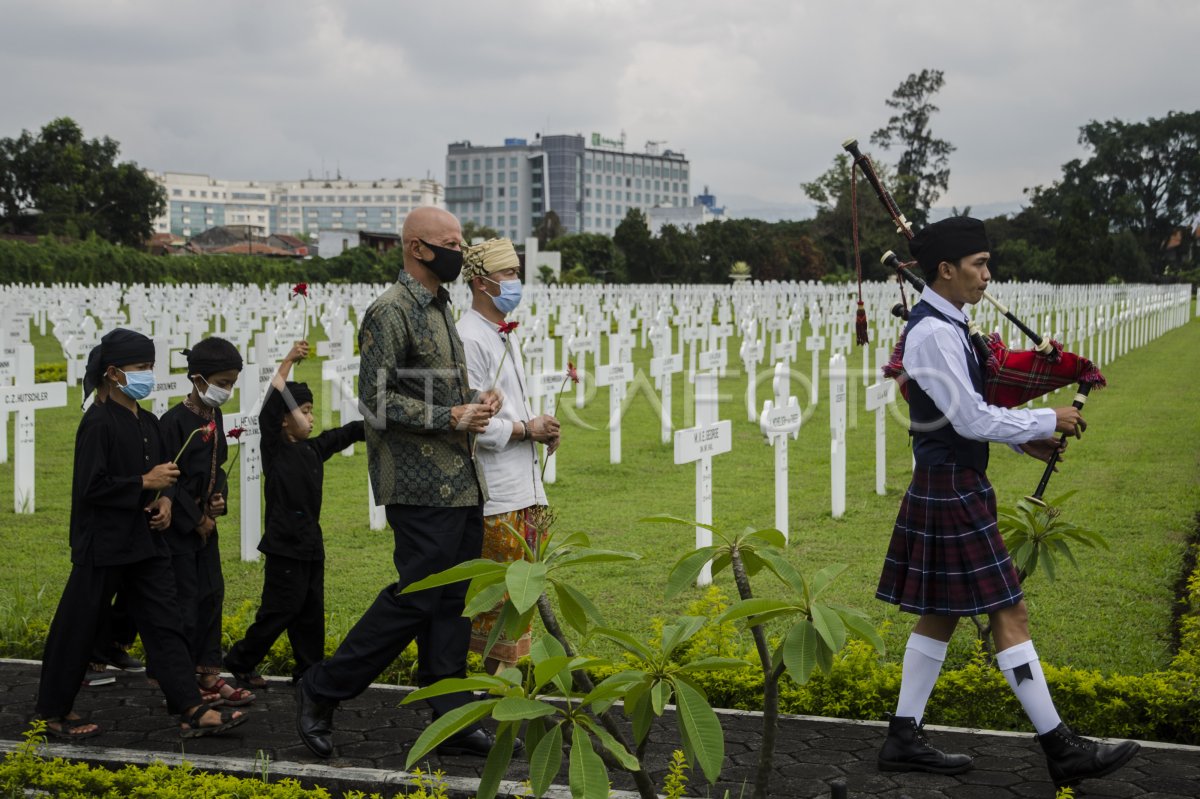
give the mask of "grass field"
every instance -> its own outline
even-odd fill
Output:
[[[1103,367],[1111,388],[1095,393],[1086,411],[1090,427],[1050,486],[1048,498],[1075,488],[1078,492],[1065,508],[1072,521],[1102,531],[1112,549],[1079,552],[1079,571],[1066,569],[1053,584],[1041,572],[1026,584],[1035,641],[1042,657],[1051,663],[1139,675],[1169,662],[1173,589],[1181,568],[1183,545],[1200,503],[1200,381],[1194,376],[1200,349],[1200,321],[1188,325]],[[660,443],[657,419],[644,396],[631,399],[623,423],[623,463],[609,465],[606,390],[600,388],[577,417],[588,429],[561,412],[564,428],[557,483],[547,488],[561,528],[587,530],[598,547],[638,551],[644,559],[632,565],[600,565],[577,571],[578,582],[617,626],[647,635],[653,618],[674,615],[699,596],[698,590],[666,602],[662,592],[669,566],[691,546],[691,530],[639,522],[643,516],[666,513],[690,518],[694,512],[694,466],[673,466],[671,446]],[[899,658],[911,618],[872,598],[883,555],[910,467],[906,428],[899,418],[888,419],[888,495],[874,494],[874,418],[862,410],[861,380],[852,378],[852,411],[848,441],[847,511],[841,520],[831,519],[827,390],[790,448],[790,557],[806,574],[836,562],[850,567],[832,589],[838,600],[867,611],[878,624],[889,623],[890,658]],[[77,389],[69,407],[37,413],[37,513],[14,516],[11,503],[12,463],[0,464],[0,552],[0,608],[22,606],[49,619],[69,569],[67,530],[73,437],[79,416]],[[327,552],[327,604],[332,631],[346,631],[382,586],[393,579],[390,532],[367,529],[366,458],[361,443],[354,458],[335,457],[327,464],[323,521]],[[722,527],[772,526],[774,518],[773,453],[744,411],[745,376],[737,373],[737,339],[731,341],[729,377],[721,381],[720,417],[733,420],[733,451],[714,460],[714,519]],[[262,563],[242,563],[237,550],[237,496],[221,534],[227,587],[226,611],[259,597]],[[1032,491],[1041,473],[1041,464],[996,446],[989,472],[1003,506]],[[62,360],[54,339],[37,337],[38,363]],[[676,375],[673,392],[675,425],[684,420],[685,380]],[[956,637],[951,660],[965,656],[972,632],[964,623]],[[319,385],[319,363],[301,363],[297,377]],[[638,350],[635,364],[648,372],[649,352]],[[793,381],[793,391],[807,407],[807,388]],[[759,384],[759,404],[770,392],[769,376]],[[1071,395],[1064,390],[1050,404],[1068,404]],[[770,583],[758,582],[759,593],[772,594]],[[807,356],[796,368],[807,376]],[[724,579],[718,581],[731,596],[733,587]],[[849,366],[860,369],[857,350]]]

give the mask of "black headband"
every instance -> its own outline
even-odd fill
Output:
[[[104,372],[108,366],[122,366],[136,363],[153,362],[155,358],[155,348],[152,340],[143,334],[128,329],[116,328],[103,336],[99,345],[93,348],[89,355],[83,381],[84,397],[88,396],[99,384]]]
[[[224,371],[241,371],[244,365],[242,357],[233,344],[221,338],[211,337],[198,342],[193,349],[185,349],[181,352],[187,359],[187,368],[189,374],[205,377]]]

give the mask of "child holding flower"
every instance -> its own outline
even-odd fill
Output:
[[[223,662],[242,684],[263,687],[266,683],[256,670],[278,637],[286,630],[295,660],[294,680],[324,656],[324,548],[320,518],[323,484],[323,463],[334,454],[365,438],[364,423],[358,420],[313,436],[313,394],[306,384],[287,381],[293,365],[309,355],[309,344],[302,340],[295,343],[273,377],[259,417],[265,498],[265,526],[258,548],[265,556],[264,582],[260,608],[242,640],[234,644]]]
[[[179,714],[181,736],[192,737],[222,732],[248,720],[240,712],[224,715],[202,700],[192,672],[194,663],[182,632],[165,534],[172,521],[172,496],[180,471],[172,461],[158,418],[137,404],[154,389],[154,344],[147,336],[121,328],[106,333],[89,357],[83,381],[85,396],[101,385],[109,387],[107,400],[94,403],[83,415],[75,440],[70,528],[71,571],[47,636],[38,691],[36,714],[47,722],[47,734],[71,741],[98,735],[102,729],[73,711],[97,629],[118,588],[123,592],[150,659],[155,663],[169,712]]]
[[[255,695],[244,688],[231,686],[220,677],[222,659],[221,632],[224,592],[217,519],[226,513],[224,464],[228,454],[221,407],[231,395],[244,363],[235,345],[224,339],[210,336],[184,352],[193,389],[185,399],[161,417],[168,452],[176,452],[180,474],[172,506],[172,524],[165,537],[170,547],[183,626],[204,700],[219,701],[231,706],[244,706],[254,701]]]

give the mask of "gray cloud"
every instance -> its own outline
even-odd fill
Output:
[[[12,136],[62,115],[73,116],[90,136],[109,135],[122,142],[123,156],[153,169],[206,172],[221,177],[288,178],[337,169],[354,178],[443,175],[445,146],[458,138],[486,144],[539,132],[626,133],[632,147],[657,139],[686,152],[694,165],[695,187],[767,203],[804,204],[799,185],[826,170],[847,135],[866,140],[889,116],[883,101],[906,75],[930,66],[947,74],[933,131],[956,145],[947,205],[1018,201],[1023,188],[1054,181],[1063,162],[1078,156],[1077,129],[1091,119],[1141,119],[1196,107],[1194,31],[1200,30],[1200,6],[1184,0],[1143,3],[1014,0],[1004,4],[939,0],[911,4],[866,0],[851,5],[834,2],[678,0],[449,0],[437,3],[374,0],[277,2],[103,0],[26,3],[0,1],[0,89],[0,135]]]

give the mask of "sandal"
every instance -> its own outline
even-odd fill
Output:
[[[180,733],[181,738],[196,738],[219,734],[227,731],[244,723],[248,720],[248,715],[240,712],[229,714],[220,713],[220,723],[216,725],[201,725],[201,719],[210,710],[214,710],[214,706],[209,704],[201,704],[188,716],[182,713],[179,718],[181,724]]]
[[[256,689],[266,689],[270,683],[258,672],[253,670],[248,672],[231,672],[239,685]]]
[[[100,735],[103,731],[99,725],[88,721],[73,713],[67,716],[45,719],[45,731],[48,736],[63,740],[79,740]]]
[[[256,698],[255,694],[243,688],[236,688],[228,684],[224,679],[217,677],[215,681],[209,685],[200,684],[202,698],[209,695],[213,695],[225,705],[231,707],[240,707],[252,703]]]

